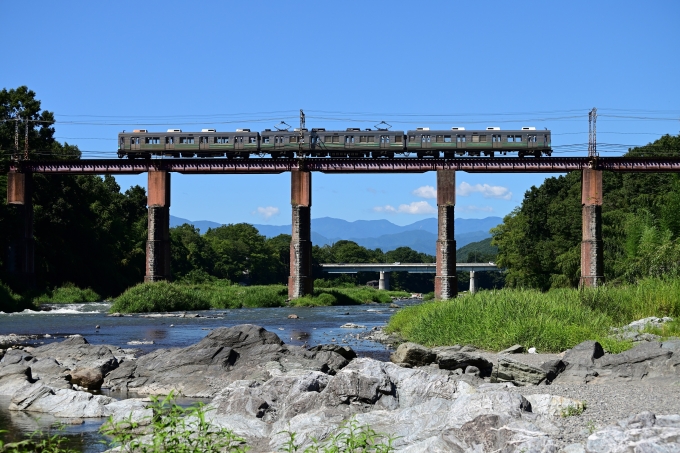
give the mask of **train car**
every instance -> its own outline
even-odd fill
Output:
[[[132,158],[149,158],[153,156],[190,157],[209,157],[248,158],[252,154],[258,154],[260,137],[258,132],[252,132],[248,129],[238,129],[234,132],[219,132],[214,129],[203,129],[199,132],[184,132],[179,129],[169,129],[165,132],[150,132],[144,129],[140,129],[130,132],[123,132],[118,135],[118,156]]]
[[[550,130],[538,131],[533,127],[524,127],[520,130],[502,130],[498,127],[489,127],[483,130],[467,130],[462,127],[454,127],[449,130],[431,130],[427,128],[419,128],[407,131],[406,146],[408,152],[415,153],[420,158],[427,156],[438,157],[442,154],[446,158],[452,158],[456,156],[487,156],[492,157],[497,153],[505,155],[509,152],[516,152],[519,158],[529,155],[539,157],[543,155],[550,156],[551,152],[551,143]]]
[[[398,131],[378,130],[354,128],[348,128],[344,131],[319,128],[309,132],[305,131],[305,144],[303,148],[307,156],[318,157],[371,157],[375,158],[382,157],[394,157],[394,153],[401,153],[405,152],[404,143],[404,131]]]

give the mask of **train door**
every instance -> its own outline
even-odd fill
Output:
[[[380,148],[382,149],[389,148],[390,146],[390,136],[388,135],[381,135],[380,138]]]
[[[456,148],[461,149],[463,149],[467,147],[467,143],[466,136],[465,134],[457,134],[456,137]]]
[[[421,148],[428,149],[432,148],[431,147],[431,135],[429,134],[422,134],[421,137]]]
[[[353,149],[354,147],[354,136],[352,135],[345,135],[345,148],[348,149]]]
[[[502,138],[500,134],[493,134],[492,137],[492,148],[495,149],[502,149]]]
[[[534,149],[538,147],[537,139],[537,135],[535,134],[528,134],[526,137],[527,145],[529,149]]]
[[[138,137],[131,137],[130,142],[130,149],[133,150],[140,150],[140,138]]]
[[[199,150],[208,150],[209,148],[209,137],[204,136],[200,136],[199,139]]]

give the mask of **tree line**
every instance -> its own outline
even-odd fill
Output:
[[[671,173],[625,173],[603,172],[602,228],[605,278],[611,283],[636,281],[645,277],[679,276],[680,269],[680,175]],[[560,287],[577,287],[580,275],[581,229],[581,175],[576,171],[563,176],[547,178],[541,186],[532,188],[526,192],[522,204],[506,217],[501,225],[492,230],[493,242],[499,249],[497,263],[507,269],[506,284],[513,287],[529,287],[545,289]],[[625,155],[632,157],[680,157],[680,136],[665,135],[652,143],[631,149]]]

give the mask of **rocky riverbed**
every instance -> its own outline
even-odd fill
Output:
[[[431,349],[410,343],[401,344],[389,362],[357,357],[349,346],[321,345],[310,348],[284,344],[276,334],[250,324],[212,330],[203,340],[184,348],[160,349],[140,356],[133,350],[104,345],[93,345],[78,336],[44,346],[9,348],[0,362],[0,395],[11,396],[10,410],[59,416],[67,420],[112,416],[121,419],[132,412],[139,421],[150,415],[147,396],[176,392],[183,396],[211,398],[209,416],[212,422],[245,437],[256,452],[280,451],[286,438],[280,431],[296,431],[296,441],[306,446],[313,438],[324,439],[340,431],[348,418],[395,437],[394,446],[402,452],[583,452],[680,452],[680,342],[645,341],[623,354],[605,354],[597,342],[585,342],[561,354],[526,354],[518,347],[499,355],[463,345]],[[103,387],[130,393],[134,398],[119,400],[92,392]]]

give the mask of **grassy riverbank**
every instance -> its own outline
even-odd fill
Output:
[[[387,303],[392,300],[390,296],[399,297],[408,297],[408,292],[380,291],[368,287],[342,288],[321,288],[314,291],[314,295],[288,302],[288,291],[285,285],[250,286],[233,285],[224,280],[201,284],[190,284],[159,282],[136,285],[126,291],[114,301],[111,311],[124,313],[199,310],[214,308],[242,308],[290,306],[315,306],[348,305],[374,302]]]
[[[680,279],[670,280],[656,280],[648,279],[635,285],[582,290],[568,289],[553,290],[545,293],[535,290],[508,289],[480,292],[474,295],[465,295],[450,301],[436,301],[402,309],[392,317],[387,327],[389,332],[398,332],[410,341],[430,346],[440,345],[469,344],[489,350],[500,350],[515,344],[536,347],[539,352],[560,352],[586,340],[599,340],[610,352],[618,352],[631,346],[630,342],[613,340],[608,336],[611,327],[618,327],[648,316],[668,316],[675,317],[680,315]]]
[[[68,283],[63,286],[49,290],[33,299],[33,304],[50,303],[75,303],[96,302],[104,300],[100,295],[90,288],[82,289],[72,284]]]

